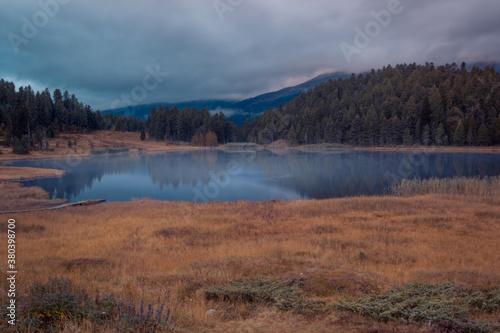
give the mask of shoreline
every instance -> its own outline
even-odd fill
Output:
[[[257,150],[262,151],[266,150],[271,151],[291,151],[314,152],[326,152],[331,151],[346,152],[357,152],[361,151],[372,152],[399,152],[422,153],[473,153],[500,154],[500,147],[431,147],[427,146],[415,147],[341,147],[332,148],[299,146],[295,147],[256,146],[250,147],[227,147],[223,146],[215,147],[187,146],[180,146],[170,145],[163,149],[159,148],[153,149],[130,148],[126,151],[118,153],[93,154],[89,152],[77,154],[56,154],[37,152],[34,154],[21,155],[11,154],[0,154],[0,162],[9,162],[39,160],[48,160],[70,158],[88,158],[96,156],[110,156],[130,153],[137,154],[141,153],[150,154],[159,154],[173,152],[208,151],[212,150],[227,151],[235,150],[242,151]]]
[[[47,178],[58,178],[63,176],[67,173],[63,170],[42,168],[24,167],[0,166],[0,182],[22,182],[32,180]]]
[[[331,151],[349,152],[358,151],[381,152],[420,152],[443,153],[489,153],[496,154],[500,153],[500,146],[486,147],[427,146],[415,146],[407,147],[403,146],[391,147],[369,147],[341,146],[326,144],[290,146],[282,142],[273,143],[266,145],[230,143],[216,147],[207,147],[169,144],[152,140],[141,141],[139,133],[131,132],[97,131],[89,134],[75,133],[68,133],[60,134],[57,138],[49,139],[50,151],[33,151],[26,155],[19,155],[12,153],[11,148],[0,147],[0,162],[46,159],[81,158],[88,158],[96,155],[89,152],[93,150],[120,148],[128,148],[130,153],[144,152],[151,153],[179,152],[184,151],[215,150],[227,151],[234,150],[244,150],[297,151],[311,152],[318,151],[326,152]]]

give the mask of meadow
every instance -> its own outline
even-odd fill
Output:
[[[91,304],[102,306],[110,293],[123,304],[133,303],[138,309],[152,303],[152,313],[163,304],[170,309],[176,332],[449,332],[494,332],[500,324],[500,198],[498,194],[480,190],[458,193],[432,192],[427,184],[416,183],[391,196],[346,198],[329,200],[216,203],[162,202],[147,200],[17,214],[2,217],[16,219],[17,229],[19,301],[33,302],[33,287],[55,278],[71,280],[74,293],[88,295]],[[58,315],[40,307],[30,313],[46,324],[50,313],[55,328],[68,332],[113,332],[126,316],[120,316],[116,307],[109,311],[109,320],[94,320],[92,316]],[[138,322],[128,323],[119,330],[140,331]],[[1,269],[1,288],[7,287],[5,270]],[[169,332],[173,326],[164,325],[154,329]],[[20,331],[35,331],[26,324]],[[423,195],[414,188],[427,188]],[[6,235],[2,233],[2,244],[6,244]],[[2,317],[2,330],[7,325]]]

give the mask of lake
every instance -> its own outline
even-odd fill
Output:
[[[56,179],[42,179],[24,182],[23,186],[39,186],[49,192],[52,198],[65,198],[73,202],[86,199],[93,199],[106,196],[107,201],[129,201],[142,198],[175,201],[229,201],[244,200],[259,201],[277,199],[285,200],[334,198],[351,196],[384,194],[389,186],[401,179],[466,176],[500,176],[500,154],[476,153],[394,152],[346,151],[330,151],[308,152],[294,150],[276,151],[263,150],[259,151],[234,151],[207,150],[203,151],[177,152],[157,154],[135,153],[55,160],[34,160],[5,162],[0,165],[25,166],[66,170],[66,175]]]

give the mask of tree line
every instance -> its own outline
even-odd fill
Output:
[[[175,104],[171,108],[161,106],[157,109],[153,107],[148,117],[147,124],[147,128],[150,139],[172,141],[186,141],[199,146],[212,146],[225,143],[239,141],[238,129],[232,120],[227,120],[225,116],[222,112],[216,113],[212,115],[206,107],[198,111],[196,107],[189,108],[187,107],[179,110]]]
[[[422,145],[500,145],[500,76],[493,67],[488,66],[483,70],[475,66],[468,72],[464,62],[459,68],[455,63],[436,67],[431,62],[423,66],[412,64],[405,64],[394,67],[388,66],[376,71],[372,70],[366,74],[353,75],[348,79],[330,80],[305,93],[283,106],[267,110],[263,116],[246,122],[240,130],[240,135],[249,142],[265,144],[280,139],[288,140],[292,144],[334,143],[367,146]]]
[[[33,149],[45,150],[50,148],[47,138],[52,138],[63,132],[89,132],[95,130],[110,130],[139,131],[145,129],[145,124],[143,120],[135,118],[109,114],[103,115],[99,111],[94,112],[91,107],[80,102],[74,94],[70,95],[68,91],[62,92],[56,88],[52,94],[48,89],[35,93],[30,86],[16,88],[14,83],[1,79],[0,84],[0,133],[4,138],[2,144],[13,148],[15,153],[27,153]]]

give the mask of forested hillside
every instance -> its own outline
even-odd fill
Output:
[[[329,80],[280,107],[267,110],[263,115],[238,127],[222,113],[211,115],[208,109],[166,107],[152,108],[146,123],[142,119],[93,112],[90,106],[84,106],[75,96],[57,89],[52,94],[47,90],[35,93],[29,86],[16,89],[13,83],[0,80],[0,135],[4,137],[4,145],[13,147],[15,152],[25,153],[32,149],[48,149],[48,138],[64,132],[85,132],[96,130],[141,131],[142,140],[146,137],[144,131],[148,130],[150,140],[185,141],[197,145],[214,145],[230,142],[243,141],[265,144],[281,139],[287,140],[293,145],[302,144],[333,143],[366,146],[425,145],[477,145],[483,146],[500,144],[500,74],[492,67],[487,66],[484,70],[477,67],[467,70],[464,63],[459,67],[455,64],[435,67],[432,63],[423,66],[404,64],[378,70],[344,79]]]
[[[26,87],[19,87],[17,91],[14,83],[1,79],[0,84],[0,134],[5,138],[3,144],[14,148],[14,152],[25,153],[32,149],[38,149],[42,150],[49,149],[47,138],[51,138],[62,132],[85,132],[95,130],[108,130],[112,129],[128,131],[136,131],[143,130],[145,126],[144,121],[136,118],[112,115],[103,115],[98,112],[93,112],[91,107],[78,101],[75,95],[70,95],[66,90],[63,94],[58,88],[51,94],[48,89],[44,91],[35,93],[30,86]]]
[[[492,66],[482,70],[474,66],[470,71],[466,70],[465,64],[459,67],[455,64],[436,67],[432,64],[422,66],[404,64],[393,67],[389,66],[377,71],[373,70],[365,75],[352,76],[348,79],[331,80],[300,96],[283,107],[270,109],[262,117],[246,123],[241,130],[241,136],[250,142],[268,143],[278,139],[287,139],[293,144],[336,143],[372,146],[415,145],[483,145],[500,144],[500,76]]]

